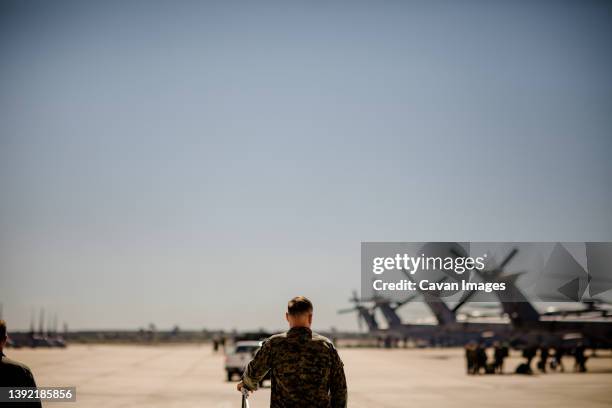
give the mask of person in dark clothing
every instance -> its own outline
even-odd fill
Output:
[[[576,347],[574,351],[575,362],[574,369],[576,371],[581,372],[585,372],[587,371],[586,366],[586,362],[587,358],[585,355],[586,348],[581,341]]]
[[[4,355],[3,351],[8,339],[6,322],[0,319],[0,387],[37,387],[31,371],[27,366],[16,361],[9,359]],[[39,400],[24,402],[2,403],[2,407],[41,408],[42,406]]]
[[[508,348],[502,345],[498,342],[494,342],[494,367],[495,373],[503,374],[503,367],[505,358],[508,356]]]
[[[465,354],[467,366],[467,375],[471,375],[475,374],[476,360],[476,346],[474,342],[469,342],[469,343],[465,345]]]
[[[523,357],[526,358],[526,364],[528,367],[529,371],[531,371],[531,364],[534,357],[536,356],[537,352],[537,347],[535,346],[527,346],[523,351]]]
[[[545,373],[546,371],[546,367],[549,356],[549,349],[548,345],[545,345],[540,348],[540,359],[538,363],[538,368],[541,372]]]
[[[484,343],[480,343],[477,348],[476,351],[476,373],[479,375],[482,369],[486,374],[487,360],[486,347]]]
[[[565,348],[562,346],[558,346],[554,348],[554,352],[553,361],[555,371],[558,367],[562,373],[563,371],[564,373],[564,367],[562,359],[565,353]]]

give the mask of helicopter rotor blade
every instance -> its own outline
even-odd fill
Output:
[[[395,310],[396,310],[406,304],[411,302],[419,296],[421,295],[418,292],[396,303],[396,305],[392,308]]]
[[[506,265],[511,261],[518,252],[518,250],[517,248],[513,248],[504,259],[496,269],[499,271],[503,270]]]

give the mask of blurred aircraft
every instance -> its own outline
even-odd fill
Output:
[[[561,342],[564,338],[573,339],[584,339],[591,347],[604,348],[612,348],[612,321],[608,310],[601,307],[603,300],[595,301],[591,298],[586,301],[586,308],[575,310],[566,310],[557,312],[539,313],[515,283],[524,272],[505,274],[502,267],[489,270],[475,271],[484,282],[504,282],[507,290],[494,292],[498,299],[503,311],[510,319],[513,329],[513,337],[524,337],[528,342],[549,343]],[[460,302],[456,305],[454,310],[458,310],[475,295],[479,292],[475,290],[465,293]],[[568,319],[569,315],[579,317],[595,311],[597,316],[588,320],[584,319]],[[503,264],[504,267],[519,251],[515,248],[510,253]]]
[[[338,311],[339,314],[350,313],[355,311],[359,312],[357,316],[359,329],[361,331],[363,326],[363,322],[365,322],[368,328],[369,332],[378,332],[380,329],[373,312],[370,311],[367,307],[363,306],[361,300],[359,299],[356,291],[353,291],[353,297],[348,300],[356,305],[354,307],[346,309],[342,309]]]
[[[355,311],[359,312],[359,321],[374,321],[375,324],[368,324],[369,333],[378,336],[389,336],[397,338],[407,338],[425,342],[431,345],[462,345],[469,341],[493,340],[505,337],[510,330],[510,326],[506,323],[464,322],[458,322],[455,313],[441,300],[426,292],[416,293],[397,303],[381,296],[375,296],[369,299],[359,299],[355,291],[349,300],[356,304],[353,308],[340,310],[339,313],[346,313]],[[419,295],[423,296],[427,305],[436,318],[437,324],[419,324],[403,323],[397,312],[399,308],[415,299]],[[388,329],[380,329],[375,320],[375,310],[379,308],[387,323]],[[373,303],[370,308],[363,305],[365,303]]]
[[[344,313],[355,311],[359,313],[359,320],[367,323],[369,331],[374,335],[382,335],[406,337],[424,340],[432,344],[463,344],[472,340],[478,341],[505,340],[517,346],[529,344],[553,344],[561,342],[565,339],[583,339],[590,347],[605,348],[612,347],[612,323],[610,310],[602,306],[607,303],[597,298],[589,298],[583,301],[585,307],[575,310],[551,311],[544,313],[539,313],[517,286],[516,281],[523,272],[504,273],[504,269],[508,266],[519,251],[514,247],[496,267],[479,271],[475,270],[478,277],[484,282],[506,282],[506,291],[495,291],[501,312],[499,317],[506,317],[510,322],[491,322],[477,321],[482,317],[491,317],[492,315],[482,310],[483,306],[472,311],[468,317],[477,318],[476,320],[459,320],[456,314],[479,292],[476,290],[464,292],[457,304],[451,309],[442,299],[439,293],[428,291],[420,291],[400,301],[394,301],[378,295],[368,299],[359,299],[355,291],[351,300],[356,306],[339,312]],[[420,295],[436,319],[437,325],[410,324],[403,323],[397,312],[398,308],[414,300]],[[375,319],[375,310],[379,308],[387,323],[388,329],[381,330]],[[450,253],[454,256],[462,256],[451,245]],[[443,277],[439,282],[455,277],[449,275]],[[403,271],[407,278],[414,281],[411,275]],[[569,316],[575,316],[580,319],[569,320]],[[371,307],[366,307],[363,303],[372,303]],[[488,303],[485,308],[491,308]]]

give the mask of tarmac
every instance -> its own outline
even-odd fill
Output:
[[[444,407],[470,408],[488,406],[515,408],[551,408],[555,407],[606,408],[612,406],[612,354],[603,350],[598,358],[590,358],[587,364],[589,373],[572,373],[572,358],[565,359],[566,373],[537,374],[532,376],[509,374],[520,361],[518,354],[508,360],[506,366],[507,375],[490,375],[470,376],[466,374],[463,349],[373,349],[340,348],[339,352],[344,361],[349,390],[349,408]],[[174,345],[151,346],[121,345],[71,345],[66,349],[7,349],[4,354],[28,365],[33,370],[38,386],[76,386],[77,401],[72,403],[46,402],[44,406],[53,408],[70,407],[181,407],[233,408],[240,407],[240,395],[235,389],[235,384],[225,381],[223,352],[214,354],[210,345]],[[270,389],[264,388],[254,393],[250,398],[251,408],[269,407]]]

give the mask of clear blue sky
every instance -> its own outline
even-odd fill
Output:
[[[612,5],[608,2],[523,1],[518,2],[290,1],[246,2],[130,1],[126,2],[2,1],[0,9],[0,297],[10,328],[28,328],[32,308],[55,312],[73,328],[137,328],[154,321],[158,327],[280,328],[286,299],[304,293],[315,301],[317,328],[355,328],[354,316],[335,314],[359,283],[360,241],[494,240],[555,241],[612,240]]]

